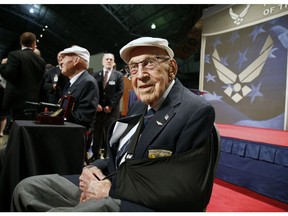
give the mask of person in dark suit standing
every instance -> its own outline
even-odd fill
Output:
[[[134,103],[125,118],[120,119],[112,125],[107,134],[109,138],[107,144],[109,158],[97,160],[90,165],[83,168],[82,174],[72,181],[72,176],[46,175],[30,177],[20,182],[16,187],[13,194],[12,211],[115,211],[202,211],[206,206],[211,194],[214,169],[211,165],[213,154],[210,149],[212,145],[208,142],[213,128],[215,117],[215,111],[211,104],[203,98],[195,94],[183,86],[176,76],[178,66],[174,58],[174,53],[168,45],[168,41],[160,38],[144,37],[130,42],[120,50],[120,55],[127,65],[127,69],[130,75],[133,88],[140,100]]]
[[[88,50],[82,47],[75,45],[60,52],[63,58],[60,63],[61,73],[65,76],[69,78],[69,82],[67,84],[66,89],[63,90],[63,95],[69,95],[75,97],[74,105],[71,114],[67,119],[67,121],[85,126],[87,130],[91,129],[93,126],[93,120],[96,114],[96,109],[98,104],[99,98],[99,92],[97,83],[95,79],[89,74],[87,70],[89,65],[90,58],[90,54]]]
[[[43,78],[41,88],[41,101],[55,104],[59,102],[59,100],[63,95],[63,89],[69,81],[69,78],[65,76],[61,73],[60,63],[62,59],[62,55],[60,55],[60,51],[57,55],[57,57],[58,65],[47,70],[44,75]]]
[[[92,76],[97,80],[99,89],[100,97],[99,103],[97,107],[97,113],[94,126],[94,140],[92,148],[93,154],[92,160],[98,159],[100,156],[100,149],[103,148],[104,150],[104,158],[106,155],[106,135],[109,127],[115,120],[119,118],[120,114],[120,110],[119,108],[120,104],[120,100],[123,94],[124,86],[123,75],[121,72],[114,69],[115,61],[114,55],[110,53],[105,53],[102,58],[103,70],[93,73]]]
[[[39,102],[40,92],[40,88],[41,80],[45,71],[45,60],[33,52],[36,47],[36,35],[30,32],[25,32],[20,36],[20,40],[21,50],[12,51],[8,54],[8,58],[3,59],[1,63],[0,70],[1,75],[7,82],[3,100],[3,107],[9,111],[14,121],[15,120],[21,120],[30,119],[30,116],[25,115],[24,111],[26,107],[25,101]]]

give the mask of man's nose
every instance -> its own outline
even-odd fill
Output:
[[[144,70],[145,72],[145,68],[142,67],[142,64],[139,64],[138,67],[137,77],[140,79],[144,77],[145,75]]]

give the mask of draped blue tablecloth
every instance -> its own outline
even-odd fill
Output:
[[[249,189],[259,193],[283,202],[288,203],[288,147],[275,145],[258,142],[254,142],[240,139],[225,137],[221,137],[221,154],[217,173],[217,177],[223,180]]]

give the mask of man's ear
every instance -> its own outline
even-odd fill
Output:
[[[80,56],[79,58],[78,56],[74,58],[74,65],[77,65],[79,62],[80,60]]]
[[[170,80],[175,79],[176,75],[178,71],[178,67],[177,63],[175,59],[171,59],[169,63],[169,77],[172,79]]]
[[[33,51],[37,48],[37,43],[35,42],[37,41],[33,42],[31,47]]]

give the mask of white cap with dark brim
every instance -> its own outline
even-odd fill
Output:
[[[77,55],[88,62],[89,63],[90,58],[90,54],[88,50],[84,48],[79,46],[74,45],[71,47],[67,48],[60,52],[60,55],[66,54],[73,53]]]
[[[124,62],[128,64],[128,63],[130,59],[130,54],[132,50],[136,47],[145,46],[157,47],[162,49],[166,51],[168,54],[170,58],[172,58],[174,57],[174,53],[172,49],[168,46],[168,42],[166,39],[149,37],[142,37],[129,42],[128,44],[121,48],[120,53],[120,55]]]

